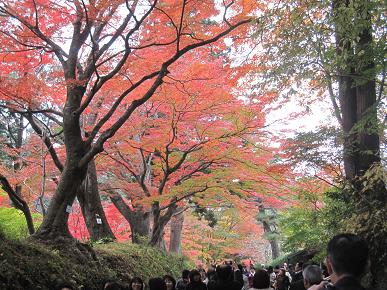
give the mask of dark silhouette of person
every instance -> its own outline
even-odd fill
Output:
[[[334,236],[329,242],[327,248],[327,267],[334,289],[339,290],[361,290],[365,289],[360,285],[360,280],[367,266],[369,257],[369,251],[367,243],[364,239],[357,235],[349,233],[344,233]],[[319,290],[327,287],[327,282],[323,280],[320,284],[310,287],[309,290]]]

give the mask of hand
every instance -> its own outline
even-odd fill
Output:
[[[316,285],[314,285],[308,288],[307,290],[321,290],[325,288],[325,286],[330,282],[326,281],[322,281],[320,284]]]

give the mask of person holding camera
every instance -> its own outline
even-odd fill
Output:
[[[369,250],[367,244],[364,239],[354,234],[345,233],[334,236],[329,242],[327,249],[327,268],[331,278],[332,285],[325,281],[311,287],[307,290],[335,289],[338,290],[364,290],[360,283],[360,279],[362,275],[365,272],[369,257]]]
[[[305,289],[309,289],[311,286],[320,284],[323,280],[323,276],[322,271],[320,267],[316,265],[310,265],[306,267],[305,267],[302,272],[303,282]]]

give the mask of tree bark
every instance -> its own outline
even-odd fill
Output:
[[[181,239],[184,220],[184,214],[182,210],[182,208],[176,208],[178,213],[173,216],[171,220],[170,227],[170,239],[169,252],[171,252],[181,254]]]
[[[90,148],[86,144],[82,138],[79,120],[79,115],[75,112],[79,108],[82,97],[85,92],[85,87],[81,86],[69,85],[67,94],[67,98],[63,113],[63,128],[66,151],[66,161],[57,187],[54,195],[50,202],[46,215],[38,231],[34,234],[34,238],[46,240],[54,240],[61,237],[72,239],[71,235],[68,228],[68,218],[70,210],[78,191],[79,187],[86,176],[88,164],[81,166],[79,165],[81,160]],[[72,71],[66,71],[67,79],[74,79],[74,77],[70,78]]]
[[[171,203],[168,208],[164,215],[161,215],[161,210],[160,206],[158,202],[154,202],[152,206],[153,221],[152,232],[150,241],[150,245],[153,246],[158,247],[161,249],[165,249],[165,244],[163,239],[164,235],[164,230],[167,223],[169,222],[173,215],[176,211],[177,207],[176,203]]]
[[[347,181],[352,186],[352,191],[347,193],[353,200],[353,214],[349,229],[356,232],[367,240],[370,247],[370,251],[372,280],[369,286],[373,289],[383,289],[387,283],[387,256],[385,250],[387,246],[387,230],[385,226],[387,189],[382,176],[375,170],[382,167],[380,160],[380,148],[378,132],[377,103],[375,83],[375,61],[373,47],[371,12],[371,1],[349,0],[333,0],[333,6],[334,22],[336,30],[336,42],[338,63],[342,65],[338,67],[339,81],[339,96],[342,113],[344,137],[344,164]],[[344,22],[341,13],[352,13],[352,23]],[[349,35],[353,35],[357,32],[354,39],[348,39]]]
[[[276,238],[272,237],[271,237],[268,239],[271,247],[271,251],[273,260],[279,257],[280,253],[278,242]],[[270,225],[267,221],[263,220],[262,223],[264,228],[264,232],[267,234],[273,234],[275,233],[271,230]]]
[[[113,203],[119,211],[128,222],[130,226],[131,230],[132,243],[142,243],[144,239],[148,240],[150,232],[150,212],[145,211],[141,208],[137,208],[133,210],[126,204],[121,196],[117,194],[113,194],[110,198]]]
[[[88,231],[90,235],[90,240],[95,241],[103,239],[113,239],[114,241],[115,237],[108,223],[101,201],[98,189],[98,184],[96,168],[94,159],[88,163],[87,174],[78,191],[77,197],[81,207],[82,212]]]
[[[262,217],[258,219],[258,221],[262,222],[263,227],[264,229],[264,233],[271,236],[267,238],[270,244],[272,257],[273,260],[280,256],[280,251],[278,241],[273,235],[277,233],[271,229],[271,225],[275,226],[273,222],[270,223],[270,216],[267,215],[263,204],[259,204],[259,211],[262,216]]]
[[[279,257],[280,256],[280,252],[278,242],[276,239],[271,239],[273,240],[269,240],[270,246],[271,246],[272,258],[273,260]]]
[[[51,200],[45,217],[40,227],[33,237],[38,239],[49,240],[54,240],[60,237],[68,238],[72,238],[72,237],[68,228],[68,219],[70,211],[80,185],[86,174],[87,169],[70,166],[66,164],[62,173],[60,180],[53,198]]]

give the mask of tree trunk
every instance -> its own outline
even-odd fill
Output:
[[[272,236],[271,236],[268,238],[269,244],[270,242],[272,256],[273,260],[277,258],[280,254],[278,242],[276,238]],[[267,221],[263,220],[262,223],[263,223],[264,231],[265,234],[271,235],[276,234],[271,230],[269,223]]]
[[[270,244],[271,248],[272,260],[276,259],[280,254],[279,245],[276,236],[277,235],[276,230],[273,231],[271,227],[272,225],[275,229],[275,223],[271,220],[272,218],[273,217],[268,214],[267,214],[264,206],[261,202],[259,205],[260,218],[258,218],[258,221],[262,222],[263,228],[265,233],[267,237],[266,237]]]
[[[276,239],[271,239],[273,240],[269,240],[271,248],[272,256],[272,258],[273,260],[279,257],[280,256],[280,252],[278,242]]]
[[[148,242],[150,233],[150,212],[146,212],[135,210],[137,211],[131,212],[131,217],[129,223],[131,228],[132,238],[132,242],[135,243],[141,243]]]
[[[135,243],[139,243],[144,242],[144,239],[148,241],[150,230],[150,212],[143,211],[142,208],[136,208],[136,210],[133,210],[126,204],[121,196],[117,194],[115,194],[110,197],[113,203],[119,211],[128,222],[130,226],[131,230],[132,242]]]
[[[80,185],[86,174],[86,168],[80,168],[66,164],[62,173],[60,180],[53,198],[51,200],[45,217],[40,227],[33,237],[38,239],[49,240],[53,240],[59,237],[72,238],[68,228],[68,224],[67,224],[70,211]]]
[[[353,214],[349,230],[354,231],[363,236],[369,242],[370,250],[372,280],[369,286],[373,289],[383,289],[387,283],[387,255],[385,250],[387,246],[387,230],[384,225],[387,214],[386,204],[387,190],[382,176],[377,169],[383,170],[380,161],[380,148],[378,132],[377,103],[375,84],[375,63],[373,47],[371,12],[371,1],[357,0],[348,1],[344,0],[333,0],[333,6],[334,22],[336,30],[336,40],[338,63],[341,64],[338,70],[339,76],[339,95],[342,114],[344,137],[344,164],[347,181],[352,186],[352,192],[347,193],[353,198]],[[352,13],[352,23],[343,22],[342,13]],[[357,32],[353,40],[347,38]]]
[[[95,241],[103,239],[116,239],[109,225],[106,217],[104,211],[101,201],[98,189],[98,185],[97,174],[94,160],[91,160],[88,165],[87,174],[78,191],[77,197],[81,207],[82,212],[88,231],[90,235],[90,240]]]
[[[0,174],[0,182],[1,186],[3,189],[8,195],[14,207],[22,211],[25,217],[28,229],[30,235],[34,234],[35,232],[32,216],[29,207],[27,203],[21,196],[20,192],[17,191],[20,189],[17,185],[15,190],[14,191],[6,177]]]
[[[60,179],[54,195],[50,202],[47,212],[39,229],[33,236],[38,239],[51,240],[61,237],[73,239],[68,228],[68,219],[71,208],[78,191],[79,187],[86,176],[87,170],[87,164],[81,167],[80,161],[90,148],[83,140],[80,127],[79,116],[75,111],[79,108],[82,97],[85,92],[85,87],[72,85],[68,85],[67,98],[63,111],[63,129],[66,152],[66,162],[60,177]],[[75,79],[71,75],[74,71],[68,70],[65,74],[69,74],[66,79]]]
[[[161,249],[165,249],[165,244],[163,239],[164,235],[164,230],[167,223],[169,222],[173,215],[176,211],[177,207],[176,203],[171,203],[168,208],[165,214],[161,216],[161,211],[160,206],[158,202],[156,202],[152,205],[153,221],[152,232],[150,241],[150,245],[155,247],[159,247]]]
[[[169,252],[171,252],[181,254],[181,238],[184,220],[184,214],[181,208],[176,209],[179,213],[175,214],[171,220],[170,227],[170,239]]]

